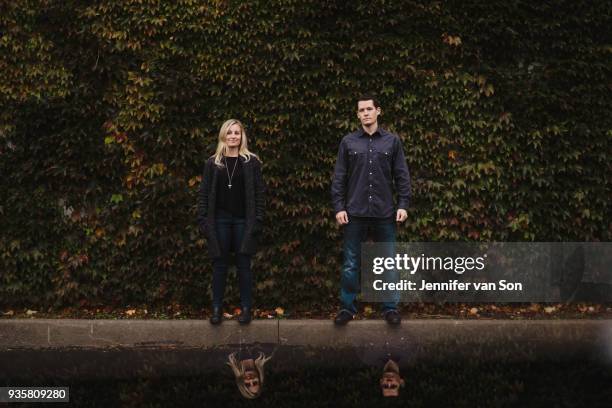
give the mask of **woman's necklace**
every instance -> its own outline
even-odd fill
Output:
[[[231,175],[230,175],[227,163],[227,158],[224,156],[226,170],[227,172],[229,182],[228,184],[228,188],[231,189],[232,187],[232,180],[236,167],[236,166],[239,159],[237,156],[234,166]]]

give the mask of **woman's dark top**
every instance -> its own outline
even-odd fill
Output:
[[[245,186],[244,181],[243,166],[238,157],[224,157],[222,163],[227,165],[227,168],[219,169],[219,174],[217,180],[217,193],[216,204],[218,216],[225,216],[245,217]],[[231,177],[231,189],[229,186],[228,170]]]

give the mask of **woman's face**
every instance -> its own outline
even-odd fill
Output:
[[[230,126],[227,133],[225,142],[228,148],[236,148],[241,145],[242,131],[241,127],[237,124],[232,124],[234,125]]]
[[[259,394],[260,388],[260,384],[258,375],[256,371],[252,370],[246,370],[244,376],[244,383],[251,393],[255,394],[255,395]]]

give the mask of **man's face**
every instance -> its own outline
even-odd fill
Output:
[[[363,126],[371,126],[377,122],[377,118],[381,111],[380,108],[375,108],[373,100],[369,100],[365,101],[359,101],[358,106],[357,115]]]
[[[384,397],[399,397],[399,387],[403,384],[403,380],[400,378],[399,374],[392,372],[385,372],[380,380],[380,384],[382,391]]]

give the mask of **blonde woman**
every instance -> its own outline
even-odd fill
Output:
[[[260,159],[248,149],[248,141],[243,124],[234,118],[224,122],[220,130],[215,154],[207,160],[199,193],[197,221],[201,231],[207,239],[209,255],[213,260],[212,305],[213,311],[209,321],[213,324],[220,324],[223,316],[223,301],[230,253],[234,252],[239,281],[241,308],[241,314],[238,319],[240,324],[248,324],[251,320],[252,299],[251,295],[252,285],[251,257],[256,251],[257,237],[261,231],[264,213],[264,197],[265,187],[262,176]]]
[[[266,357],[261,351],[256,358],[250,358],[242,360],[238,360],[236,357],[237,353],[230,354],[227,363],[233,371],[238,389],[242,396],[248,399],[253,399],[258,397],[261,393],[264,382],[264,366],[267,361],[270,360],[271,356]]]

